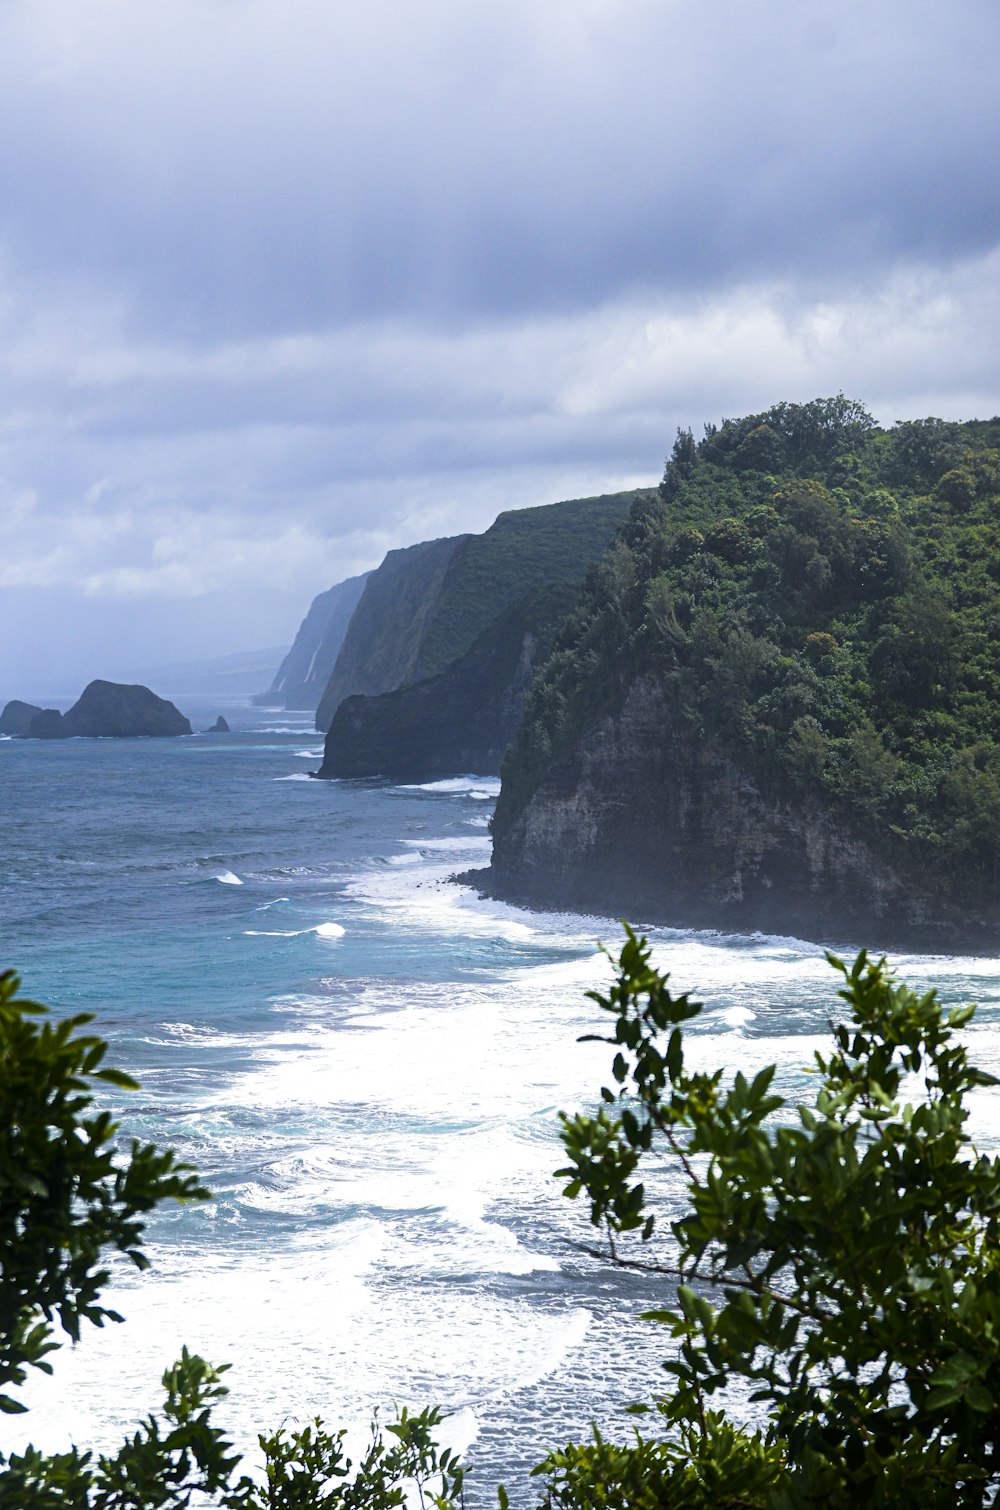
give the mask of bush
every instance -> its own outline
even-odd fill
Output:
[[[665,1366],[675,1379],[674,1391],[656,1407],[670,1434],[658,1444],[639,1437],[630,1449],[611,1449],[601,1440],[549,1458],[550,1504],[564,1506],[653,1504],[701,1507],[980,1506],[992,1502],[1000,1480],[1000,1161],[976,1153],[966,1130],[969,1092],[998,1082],[972,1064],[958,1034],[974,1015],[972,1006],[945,1012],[933,991],[917,996],[863,951],[851,966],[827,955],[841,979],[842,1014],[828,1055],[815,1055],[816,1094],[794,1106],[773,1092],[774,1066],[724,1087],[721,1073],[694,1073],[685,1065],[683,1028],[701,1009],[651,966],[648,943],[629,932],[610,992],[592,996],[612,1019],[613,1077],[598,1114],[564,1118],[566,1195],[588,1197],[592,1223],[604,1229],[612,1262],[663,1275],[668,1303],[646,1317],[664,1326],[675,1347]],[[686,1184],[688,1210],[666,1228],[639,1175],[650,1160],[666,1158]],[[739,1426],[713,1407],[713,1397],[738,1378],[750,1385],[764,1422]],[[636,1475],[656,1488],[647,1499],[635,1487]]]

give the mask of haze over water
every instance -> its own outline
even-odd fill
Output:
[[[458,1413],[449,1430],[470,1452],[469,1505],[491,1502],[498,1479],[515,1489],[546,1447],[588,1431],[590,1420],[624,1430],[623,1406],[662,1387],[663,1335],[633,1317],[666,1296],[652,1281],[614,1272],[573,1245],[592,1239],[584,1208],[559,1194],[558,1110],[593,1104],[611,1057],[602,1045],[577,1042],[602,1016],[583,994],[609,977],[596,941],[618,942],[615,920],[532,913],[481,900],[446,877],[489,858],[488,821],[498,782],[473,776],[419,786],[310,780],[321,746],[307,718],[177,698],[198,728],[225,711],[232,735],[144,741],[0,742],[0,934],[3,960],[21,971],[27,993],[63,1012],[94,1011],[114,1062],[139,1077],[143,1089],[113,1102],[127,1134],[173,1146],[199,1167],[214,1194],[210,1204],[161,1212],[150,1224],[151,1273],[116,1272],[114,1300],[127,1324],[91,1332],[57,1359],[55,1380],[32,1382],[28,1417],[3,1419],[3,1446],[109,1445],[159,1401],[159,1376],[184,1345],[233,1366],[224,1417],[248,1452],[259,1430],[321,1414],[328,1425],[364,1426],[373,1407],[436,1402]],[[783,1092],[810,1094],[805,1068],[836,1010],[835,981],[817,946],[786,938],[741,939],[655,929],[656,959],[708,1006],[692,1030],[698,1059],[749,1071],[777,1059]],[[1000,961],[897,957],[902,978],[981,1005],[971,1033],[979,1063],[1000,1071]],[[975,1105],[975,1134],[993,1146],[1000,1123],[998,1093],[985,1091]],[[832,941],[845,952],[879,939]]]

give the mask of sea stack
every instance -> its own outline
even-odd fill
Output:
[[[53,710],[43,710],[32,720],[27,732],[29,737],[45,739],[79,737],[159,737],[192,734],[191,724],[172,703],[159,697],[146,687],[96,680],[88,684],[77,703],[63,716]]]
[[[8,702],[0,715],[0,735],[15,737],[26,735],[33,721],[43,710],[39,707],[16,699]]]

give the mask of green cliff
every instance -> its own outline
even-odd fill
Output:
[[[506,749],[517,734],[524,697],[537,664],[548,653],[557,626],[576,601],[576,584],[558,583],[532,589],[492,622],[464,655],[443,673],[374,698],[352,697],[340,704],[327,738],[321,777],[360,777],[381,774],[403,779],[428,780],[461,772],[498,773]]]
[[[638,501],[612,550],[593,574],[528,695],[519,739],[504,767],[487,888],[499,895],[686,925],[873,938],[885,943],[995,950],[1000,933],[1000,422],[911,421],[880,431],[860,405],[842,398],[792,405],[707,428],[702,441],[680,432],[660,490]]]
[[[389,552],[379,567],[369,575],[349,623],[328,682],[317,707],[316,728],[325,732],[343,699],[359,694],[374,695],[391,690],[412,679],[425,626],[437,603],[452,555],[464,537],[449,537]]]
[[[547,651],[559,621],[572,606],[586,571],[607,547],[638,494],[634,491],[503,513],[483,535],[432,544],[451,547],[443,571],[439,553],[431,571],[411,552],[393,553],[373,576],[351,625],[321,712],[340,697],[327,737],[321,776],[368,775],[429,776],[467,770],[496,773],[506,747],[518,729],[523,699],[539,657]],[[361,650],[349,673],[357,684],[376,667],[390,666],[397,681],[379,696],[340,698],[350,651],[356,644]],[[383,584],[377,580],[390,564],[395,574]],[[397,612],[402,592],[407,594],[406,612]]]

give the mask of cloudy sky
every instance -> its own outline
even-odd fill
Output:
[[[909,416],[988,417],[1000,411],[1000,90],[1000,9],[988,0],[453,0],[0,0],[0,698],[77,690],[90,675],[289,642],[314,593],[379,561],[386,548],[488,525],[499,510],[656,480],[677,427],[843,390],[887,422]]]

